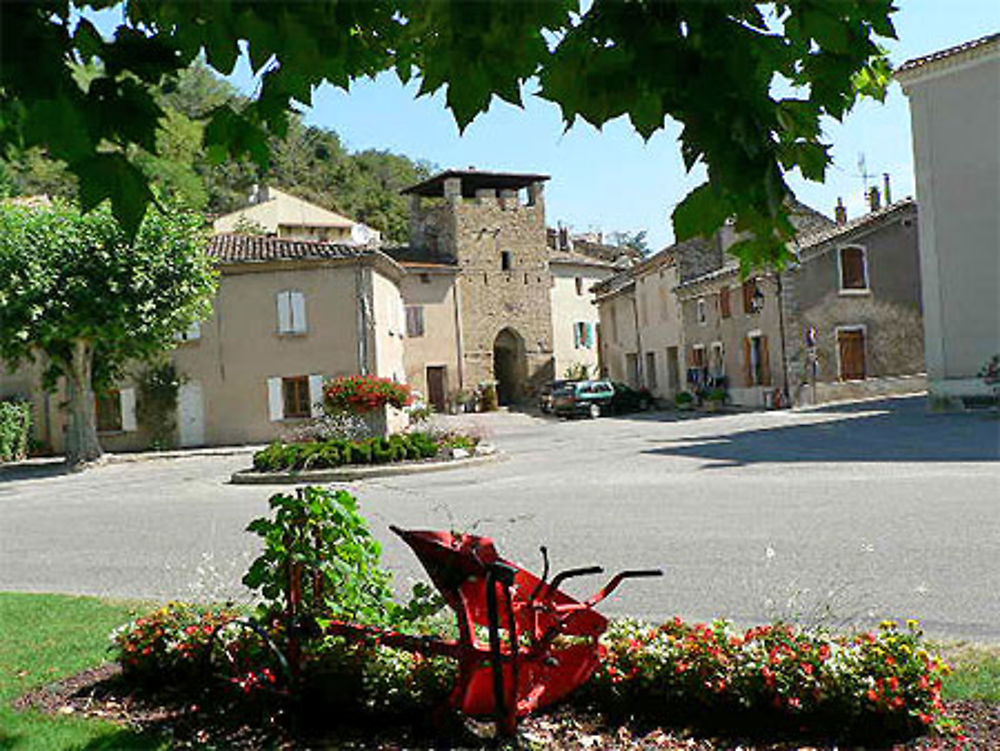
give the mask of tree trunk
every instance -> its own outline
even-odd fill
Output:
[[[66,436],[65,454],[67,464],[77,465],[99,459],[103,453],[97,437],[95,397],[92,386],[93,347],[88,341],[76,340],[74,346],[67,374],[70,420]]]

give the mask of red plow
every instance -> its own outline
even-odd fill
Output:
[[[454,640],[414,636],[358,624],[333,621],[325,632],[355,640],[375,639],[383,645],[425,654],[450,657],[458,661],[459,673],[449,700],[451,707],[472,717],[494,717],[498,734],[513,735],[518,719],[562,699],[588,680],[599,665],[598,639],[607,627],[607,620],[593,608],[628,578],[662,576],[661,570],[634,570],[618,573],[601,590],[581,603],[560,590],[560,585],[569,578],[602,573],[598,566],[564,570],[548,581],[549,563],[543,546],[544,571],[541,578],[500,557],[491,538],[437,531],[413,531],[391,527],[413,550],[457,617],[458,638]],[[289,617],[294,624],[302,597],[302,571],[293,571],[290,580]],[[293,666],[298,649],[293,639],[288,649]],[[488,637],[485,643],[478,637],[476,627],[486,628]]]

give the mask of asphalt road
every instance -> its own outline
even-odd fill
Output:
[[[663,567],[664,578],[628,583],[602,607],[604,612],[660,619],[676,615],[699,620],[723,616],[744,624],[779,617],[836,625],[885,617],[920,618],[929,634],[1000,643],[1000,420],[983,415],[927,415],[921,397],[827,407],[820,410],[688,417],[662,413],[569,422],[520,414],[476,415],[465,419],[506,453],[505,461],[452,471],[366,481],[352,485],[384,546],[385,558],[402,588],[423,574],[410,551],[387,530],[388,525],[467,530],[494,536],[503,555],[540,571],[539,544],[547,544],[555,569],[598,563],[607,569]],[[246,455],[159,460],[110,465],[70,476],[49,465],[0,469],[0,590],[47,591],[161,599],[245,598],[238,580],[256,551],[256,539],[243,531],[249,520],[266,512],[270,488],[226,484],[230,473],[249,464]],[[585,595],[604,583],[597,578],[578,580],[567,589]]]

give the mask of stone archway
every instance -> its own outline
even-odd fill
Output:
[[[515,402],[523,396],[527,377],[527,363],[523,338],[512,328],[508,327],[501,330],[495,338],[493,346],[493,367],[494,377],[497,382],[497,392],[499,404],[508,405]]]

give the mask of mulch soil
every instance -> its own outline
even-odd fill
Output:
[[[665,728],[613,723],[599,715],[565,705],[521,721],[517,741],[498,744],[492,737],[492,724],[452,718],[434,730],[400,723],[372,722],[359,725],[354,717],[335,722],[335,706],[324,712],[324,728],[308,727],[292,718],[273,702],[249,711],[233,712],[233,706],[192,702],[191,697],[162,692],[148,693],[129,686],[122,680],[119,666],[107,663],[21,697],[14,705],[19,709],[37,708],[43,712],[101,718],[139,732],[162,734],[171,740],[174,748],[299,749],[328,748],[392,751],[400,749],[486,749],[501,748],[577,750],[655,749],[701,751],[783,751],[794,749],[831,751],[855,746],[815,739],[782,740],[740,737],[715,737],[693,728]],[[951,738],[925,736],[886,745],[865,746],[905,751],[1000,749],[1000,703],[973,701],[946,701],[948,713],[962,723],[967,740],[963,744]]]

